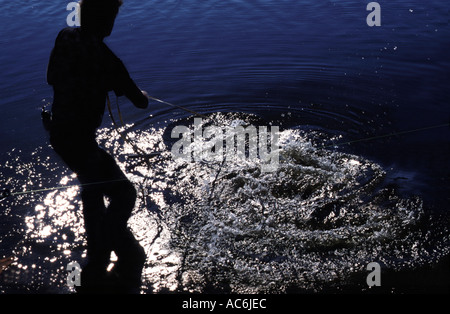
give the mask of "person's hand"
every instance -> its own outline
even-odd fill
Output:
[[[141,89],[141,93],[143,97],[139,97],[139,100],[137,100],[133,102],[135,106],[142,109],[146,109],[148,106],[149,100],[149,96],[147,92],[142,90]]]

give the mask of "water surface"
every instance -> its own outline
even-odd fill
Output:
[[[122,8],[113,33],[106,41],[126,65],[140,87],[153,96],[210,116],[227,128],[237,123],[281,127],[280,167],[273,173],[260,173],[258,162],[197,163],[179,164],[169,156],[173,140],[168,135],[177,124],[191,125],[192,114],[154,101],[146,111],[135,109],[125,98],[118,101],[127,126],[122,129],[142,150],[163,152],[149,163],[125,157],[134,152],[116,133],[106,113],[98,141],[115,156],[141,193],[129,224],[146,249],[148,259],[143,275],[142,292],[280,292],[367,291],[365,266],[372,261],[380,262],[387,277],[383,291],[448,291],[448,229],[450,133],[448,95],[449,56],[448,4],[438,1],[411,1],[381,2],[382,26],[367,27],[365,3],[358,1],[149,1],[143,2],[127,0]],[[66,285],[66,265],[71,261],[85,262],[83,221],[77,180],[52,151],[40,120],[40,107],[51,104],[52,92],[45,80],[46,65],[57,33],[66,25],[65,2],[2,1],[0,71],[1,75],[0,184],[15,193],[59,186],[68,188],[16,195],[1,201],[0,256],[16,255],[16,262],[0,276],[2,292],[72,293]]]

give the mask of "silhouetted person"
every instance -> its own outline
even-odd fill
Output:
[[[99,147],[96,141],[96,129],[100,126],[105,109],[107,91],[114,91],[117,96],[125,95],[137,107],[145,109],[148,105],[148,97],[134,83],[122,62],[104,43],[103,39],[111,34],[116,16],[122,0],[82,0],[81,5],[81,28],[64,28],[58,35],[50,57],[47,73],[47,81],[54,89],[54,100],[52,106],[52,120],[50,130],[50,144],[72,171],[76,173],[81,186],[81,194],[87,241],[87,250],[88,262],[81,273],[81,289],[88,292],[100,292],[99,289],[108,285],[113,277],[127,288],[139,288],[141,272],[145,261],[145,253],[127,226],[127,222],[135,205],[136,191],[133,185],[129,182],[112,157]],[[112,250],[119,257],[112,273],[106,271]],[[109,206],[105,207],[104,196],[109,199]]]

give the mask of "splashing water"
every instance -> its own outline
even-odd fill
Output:
[[[148,259],[143,272],[143,292],[189,291],[194,292],[275,293],[294,291],[316,291],[355,284],[351,279],[354,274],[363,273],[368,262],[377,261],[386,269],[399,270],[408,269],[435,262],[448,253],[448,229],[433,225],[420,197],[404,198],[383,184],[386,173],[380,166],[359,156],[333,151],[314,144],[314,134],[291,129],[280,131],[279,164],[274,172],[262,172],[258,161],[231,159],[219,162],[209,161],[184,162],[171,158],[170,143],[165,134],[170,133],[170,126],[160,129],[139,127],[128,125],[122,129],[135,144],[147,152],[162,151],[159,156],[150,160],[125,158],[134,153],[131,146],[121,141],[119,135],[107,127],[98,131],[98,139],[102,146],[117,158],[120,165],[139,190],[139,198],[129,224],[146,251]],[[15,217],[20,220],[9,238],[11,243],[20,239],[14,252],[21,270],[6,278],[7,282],[19,281],[24,289],[51,285],[61,292],[70,291],[65,286],[65,265],[75,259],[84,260],[84,231],[78,194],[79,188],[75,186],[62,190],[56,190],[43,195],[23,195],[14,199],[4,200],[1,206],[7,208],[28,208]],[[76,180],[58,160],[48,157],[45,162],[38,160],[51,151],[41,147],[33,153],[31,162],[24,163],[16,158],[3,167],[17,170],[13,177],[2,171],[0,181],[9,185],[20,186],[25,190],[48,184],[66,185],[77,184]],[[216,114],[214,120],[229,126],[254,123],[256,119],[250,115]],[[22,280],[25,266],[28,283]],[[33,284],[29,283],[29,275],[34,278]]]

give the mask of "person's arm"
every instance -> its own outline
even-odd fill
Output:
[[[113,52],[105,45],[107,52],[111,58],[110,60],[112,69],[111,78],[112,84],[112,88],[117,96],[126,96],[136,107],[144,109],[148,107],[149,100],[147,93],[140,90],[135,83],[131,78],[126,68],[123,63],[119,58],[115,56]]]
[[[123,80],[123,94],[137,107],[143,109],[147,108],[149,103],[149,100],[146,94],[148,93],[141,91],[130,77],[128,74],[128,77]]]

